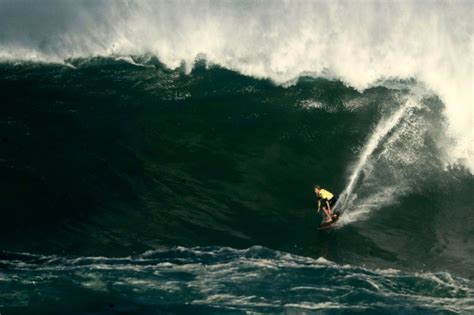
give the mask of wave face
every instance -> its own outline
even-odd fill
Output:
[[[287,88],[247,76],[198,60],[189,74],[185,69],[170,70],[153,56],[145,56],[70,59],[68,65],[36,63],[4,63],[0,65],[1,112],[0,195],[2,213],[0,246],[5,252],[0,286],[5,293],[16,276],[27,279],[32,271],[22,271],[24,257],[17,262],[11,253],[24,252],[52,255],[58,259],[43,288],[62,286],[68,277],[63,273],[74,260],[87,261],[92,256],[122,257],[174,246],[216,246],[211,253],[224,247],[247,248],[257,245],[300,256],[329,259],[340,265],[366,266],[368,272],[352,267],[343,270],[343,275],[363,276],[375,283],[374,287],[361,280],[361,289],[385,306],[388,301],[372,293],[378,287],[390,291],[398,309],[404,311],[401,300],[427,311],[448,310],[447,301],[459,301],[453,310],[465,310],[464,293],[454,293],[443,284],[433,308],[426,306],[436,298],[417,286],[422,273],[468,280],[474,272],[472,263],[474,219],[467,215],[472,209],[473,176],[461,166],[444,167],[443,149],[450,140],[441,100],[414,81],[394,81],[360,92],[339,82],[319,78],[303,77]],[[314,210],[315,202],[312,187],[318,182],[340,196],[337,206],[344,213],[338,228],[330,233],[316,230],[321,219]],[[166,297],[166,303],[201,301],[206,305],[233,306],[239,297],[246,297],[239,310],[266,309],[272,298],[257,306],[256,290],[264,297],[268,279],[260,279],[262,286],[241,293],[216,290],[213,294],[218,301],[204,301],[199,295],[191,299]],[[298,310],[315,298],[315,293],[295,290],[295,296],[267,308],[272,312],[294,307]],[[307,308],[334,307],[354,310],[360,299],[341,298],[331,304],[324,297]],[[134,258],[129,262],[135,270],[124,290],[139,289],[141,264]],[[403,269],[415,283],[403,284],[405,276],[383,278],[374,269]],[[411,297],[397,296],[391,282],[400,281]],[[103,276],[107,284],[124,281],[117,270]],[[310,273],[324,272],[323,280],[328,282],[334,269],[311,269]],[[105,259],[91,272],[98,276],[102,264],[106,269],[115,258]],[[244,254],[237,253],[234,260],[225,257],[230,265],[238,264]],[[25,302],[15,295],[9,307],[15,308]],[[165,280],[183,285],[177,272]],[[71,280],[69,290],[82,287],[81,281]],[[307,267],[298,265],[295,276],[300,277]],[[291,287],[307,286],[295,280]],[[80,292],[81,299],[89,295],[88,290]],[[363,307],[373,309],[363,297]],[[147,287],[148,296],[153,298],[153,289]],[[38,291],[24,293],[30,299]],[[222,279],[231,282],[232,273]],[[419,292],[425,301],[415,299]],[[347,285],[356,286],[349,277]]]
[[[445,149],[445,163],[462,163],[474,171],[473,101],[472,86],[474,34],[472,25],[473,7],[471,1],[429,2],[403,2],[383,3],[376,1],[355,2],[351,1],[280,2],[270,1],[100,1],[65,1],[55,0],[38,3],[26,0],[5,0],[0,3],[0,58],[4,60],[23,60],[63,62],[69,58],[97,56],[121,56],[151,54],[157,57],[170,68],[177,68],[184,61],[189,72],[196,56],[205,56],[208,61],[247,75],[269,78],[280,83],[293,79],[304,73],[331,78],[337,78],[360,91],[388,78],[403,79],[414,78],[434,91],[446,105],[444,111],[449,121],[447,131],[452,139]]]
[[[3,254],[0,261],[2,268],[0,283],[0,295],[5,312],[17,312],[27,309],[39,312],[80,313],[119,313],[138,314],[143,313],[160,314],[167,313],[245,314],[251,312],[264,313],[317,314],[323,312],[350,314],[356,312],[375,313],[453,314],[470,312],[474,307],[474,285],[472,281],[452,276],[447,273],[407,273],[392,269],[385,270],[381,269],[373,270],[347,265],[341,266],[322,259],[317,260],[288,254],[261,247],[252,247],[246,250],[237,250],[224,247],[207,247],[189,248],[180,247],[168,250],[149,251],[141,255],[124,258],[91,257],[71,258],[22,254]],[[14,284],[14,291],[7,292],[6,287]]]

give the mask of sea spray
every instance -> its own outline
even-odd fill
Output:
[[[356,185],[362,174],[367,168],[371,157],[374,152],[384,140],[388,133],[396,127],[410,108],[417,106],[417,102],[409,97],[401,107],[387,118],[381,120],[375,128],[362,150],[350,176],[346,187],[341,194],[337,203],[336,209],[346,213],[345,217],[341,221],[345,223],[351,222],[357,219],[361,214],[366,212],[366,209],[362,208],[354,209],[353,206],[357,196],[357,192],[354,191]],[[381,193],[377,192],[373,193],[380,197],[375,200],[379,200],[381,196],[386,196],[392,193],[394,191],[385,191]]]
[[[446,106],[445,113],[450,121],[448,130],[455,141],[445,148],[448,162],[463,163],[474,171],[472,95],[473,77],[473,40],[472,17],[473,7],[470,1],[408,1],[390,2],[368,1],[361,2],[345,1],[238,1],[190,1],[185,3],[170,1],[93,1],[63,1],[53,0],[48,2],[20,1],[1,1],[0,6],[0,59],[8,60],[47,61],[60,62],[68,58],[100,56],[122,56],[150,54],[158,57],[169,68],[179,68],[184,63],[189,73],[197,55],[205,56],[209,62],[259,78],[269,78],[279,83],[285,83],[305,73],[330,78],[337,78],[361,91],[387,78],[405,79],[412,78],[423,82],[439,96]]]

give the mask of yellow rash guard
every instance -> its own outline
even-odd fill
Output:
[[[335,196],[332,193],[324,189],[320,189],[319,193],[318,198],[325,200],[330,200]]]

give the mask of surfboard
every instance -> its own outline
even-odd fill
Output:
[[[319,225],[321,226],[317,229],[329,229],[335,226],[335,222],[336,224],[340,216],[340,213],[335,213],[336,216],[331,222],[327,223],[324,222]]]

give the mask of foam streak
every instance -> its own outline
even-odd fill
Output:
[[[354,168],[350,177],[347,185],[343,192],[341,193],[337,208],[342,208],[344,211],[349,208],[357,196],[354,192],[355,185],[373,153],[391,130],[393,130],[405,115],[409,108],[413,107],[415,104],[413,100],[408,99],[402,107],[395,112],[389,117],[380,121],[366,144],[362,150],[357,163]]]

